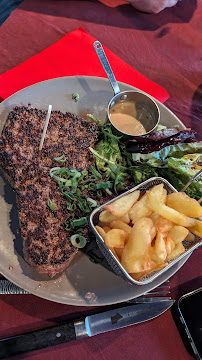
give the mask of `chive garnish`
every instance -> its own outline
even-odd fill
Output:
[[[97,197],[100,198],[102,197],[102,192],[103,191],[99,190],[97,192]]]
[[[54,161],[62,163],[66,162],[67,159],[66,158],[64,154],[63,155],[59,157],[55,157],[54,160]]]
[[[72,99],[75,100],[76,103],[79,99],[79,97],[80,97],[78,93],[73,93],[72,95]]]
[[[81,217],[83,218],[76,219],[72,221],[71,226],[71,227],[75,228],[76,227],[84,226],[84,225],[88,224],[88,220],[87,217]]]
[[[91,206],[93,208],[98,206],[98,202],[97,201],[93,199],[88,197],[87,200],[87,201]]]
[[[91,164],[90,167],[89,167],[92,172],[96,178],[101,179],[102,179],[102,176]]]
[[[105,182],[103,181],[98,182],[100,183],[95,184],[95,188],[96,190],[101,189],[108,189],[112,187],[112,185],[110,181]]]
[[[52,202],[50,198],[47,200],[47,205],[50,209],[52,212],[54,210],[55,206],[53,202]]]
[[[77,213],[80,213],[81,210],[84,214],[88,215],[95,207],[99,205],[98,201],[93,199],[92,193],[95,193],[96,198],[101,198],[102,194],[105,193],[111,194],[112,183],[109,181],[103,181],[102,176],[93,166],[89,166],[89,170],[78,171],[77,169],[71,169],[65,168],[55,167],[50,170],[50,176],[58,183],[60,192],[65,196],[67,200],[66,207],[69,212],[71,216],[67,218],[64,225],[66,230],[71,232],[77,229],[77,233],[82,232],[82,229],[87,226],[88,222],[88,217],[78,217]],[[77,212],[76,210],[80,210]]]
[[[71,236],[70,240],[73,246],[78,248],[82,248],[85,247],[86,243],[86,238],[80,234],[75,234]]]

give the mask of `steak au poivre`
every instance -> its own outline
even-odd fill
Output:
[[[54,158],[64,155],[67,160],[62,165],[67,168],[73,168],[79,171],[88,169],[89,165],[94,165],[94,156],[89,152],[89,147],[94,147],[97,137],[97,125],[91,121],[86,120],[69,113],[64,114],[59,111],[52,111],[45,139],[42,150],[38,151],[47,112],[47,111],[35,109],[30,106],[26,107],[22,106],[16,106],[8,115],[2,134],[0,141],[0,167],[16,193],[21,235],[23,242],[24,256],[26,261],[39,273],[46,273],[51,277],[65,269],[78,251],[71,243],[68,232],[64,229],[64,223],[68,213],[66,205],[66,200],[59,190],[58,185],[50,176],[50,169],[56,166]],[[50,198],[55,205],[53,212],[48,208],[46,200]],[[88,238],[88,229],[86,229],[86,235]]]

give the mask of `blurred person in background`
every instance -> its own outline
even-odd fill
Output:
[[[145,12],[150,13],[154,13],[156,14],[160,12],[166,8],[171,7],[177,4],[178,0],[125,0],[129,3],[136,9]]]

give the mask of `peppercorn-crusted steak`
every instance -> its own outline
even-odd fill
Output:
[[[94,123],[85,120],[69,113],[64,114],[59,111],[52,111],[42,151],[38,151],[46,116],[46,111],[36,109],[29,107],[17,106],[9,114],[0,139],[0,166],[16,192],[19,217],[25,260],[40,273],[48,273],[51,277],[65,269],[78,250],[73,247],[69,239],[68,233],[65,229],[64,224],[68,214],[66,202],[55,181],[50,177],[49,172],[52,167],[59,166],[53,159],[65,154],[66,160],[61,167],[74,168],[79,170],[87,169],[90,164],[94,164],[94,159],[88,148],[94,146],[97,135],[96,133],[97,127]],[[54,204],[54,210],[50,210],[46,203],[49,198]]]

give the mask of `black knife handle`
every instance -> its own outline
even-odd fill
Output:
[[[0,339],[0,360],[10,356],[15,355],[21,354],[27,352],[37,350],[51,346],[60,344],[62,343],[71,341],[76,339],[75,329],[73,320],[68,322],[62,323],[54,326],[48,327],[44,329],[34,331],[7,338]]]

